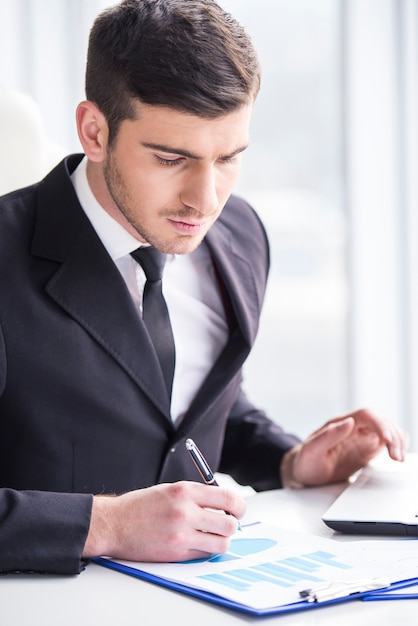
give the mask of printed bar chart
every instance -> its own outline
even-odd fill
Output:
[[[229,569],[224,571],[200,576],[200,578],[241,591],[248,591],[255,583],[268,583],[288,588],[302,582],[321,583],[324,579],[320,574],[324,566],[343,570],[352,569],[350,565],[338,560],[334,554],[319,550],[306,554],[288,557],[272,562],[263,563],[246,568]],[[225,561],[233,559],[235,554],[247,555],[256,553],[273,546],[267,546],[262,539],[248,539],[239,541],[239,545],[235,546],[233,541],[230,549],[226,555],[222,555]]]
[[[185,562],[165,563],[142,563],[134,570],[135,565],[124,563],[117,564],[131,574],[133,570],[148,580],[153,580],[172,588],[177,588],[201,596],[207,593],[212,601],[235,603],[237,607],[246,607],[256,611],[268,611],[302,602],[300,594],[308,589],[321,589],[337,582],[345,585],[361,579],[381,576],[381,570],[373,563],[369,563],[365,556],[354,553],[352,548],[318,536],[298,533],[259,523],[246,525],[233,537],[227,552]]]

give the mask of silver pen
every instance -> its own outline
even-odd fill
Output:
[[[188,438],[185,443],[186,448],[190,454],[191,457],[196,467],[204,481],[208,485],[219,486],[211,469],[203,455],[195,443],[191,438]],[[238,520],[238,530],[242,529]],[[232,515],[230,512],[226,511],[224,512],[228,515]]]
[[[218,484],[211,469],[206,460],[195,443],[192,439],[188,438],[185,443],[186,448],[189,452],[192,459],[196,467],[199,472],[205,483],[209,485],[218,486]]]

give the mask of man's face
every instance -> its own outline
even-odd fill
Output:
[[[138,104],[138,119],[123,121],[113,145],[107,150],[100,178],[100,189],[93,188],[100,202],[107,211],[141,241],[146,241],[166,253],[186,254],[192,252],[200,243],[221,212],[236,182],[241,167],[241,153],[248,144],[249,123],[252,107],[246,106],[222,117],[210,120],[177,111],[166,107]]]

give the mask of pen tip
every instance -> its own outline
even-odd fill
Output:
[[[191,449],[194,447],[194,443],[192,439],[188,438],[185,442],[186,449],[190,450]]]

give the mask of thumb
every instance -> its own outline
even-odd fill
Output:
[[[311,435],[305,442],[307,446],[312,445],[312,448],[317,448],[318,445],[322,449],[329,449],[334,447],[340,443],[352,433],[355,427],[355,421],[353,417],[349,416],[338,421],[329,423],[325,425],[320,429]]]
[[[298,454],[293,463],[293,474],[296,480],[301,483],[307,485],[313,485],[324,484],[335,481],[335,469],[339,456],[338,449],[347,437],[348,438],[355,428],[355,420],[351,417],[347,417],[335,422],[329,423],[325,425],[309,437],[301,447]]]

